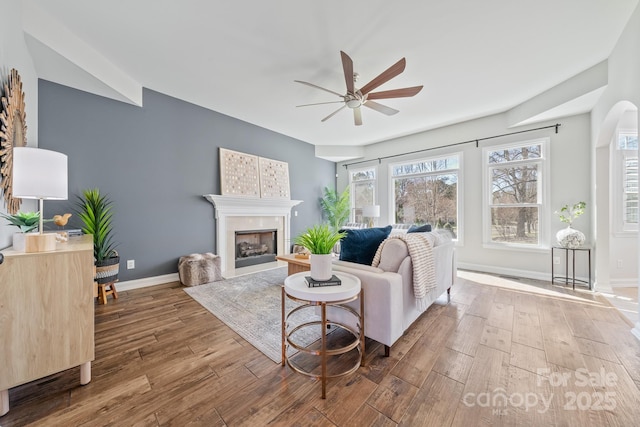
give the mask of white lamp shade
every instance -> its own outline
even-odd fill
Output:
[[[49,150],[27,147],[13,147],[13,196],[19,198],[53,200],[66,200],[68,196],[68,187],[67,156],[61,153]]]
[[[363,209],[363,217],[373,218],[377,218],[380,217],[380,206],[378,205],[371,205],[369,206],[364,206]]]

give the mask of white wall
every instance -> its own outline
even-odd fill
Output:
[[[592,136],[592,148],[594,154],[593,197],[597,200],[596,213],[593,219],[592,229],[597,241],[597,250],[596,273],[598,277],[598,286],[605,289],[612,285],[612,277],[618,279],[615,265],[620,247],[612,237],[609,214],[609,183],[608,170],[604,166],[609,164],[609,145],[616,127],[628,109],[633,108],[637,110],[640,104],[640,63],[637,59],[640,51],[640,5],[634,12],[608,60],[609,84],[591,114]],[[635,260],[628,261],[638,263],[637,248],[638,240],[636,240]],[[635,282],[639,281],[636,274]]]
[[[588,113],[554,121],[516,128],[506,128],[507,114],[499,114],[365,147],[365,159],[375,159],[369,165],[376,165],[380,157],[445,145],[561,123],[558,135],[552,129],[499,138],[481,142],[478,149],[474,143],[431,151],[382,161],[378,166],[378,199],[382,214],[378,224],[389,224],[389,208],[388,163],[455,152],[463,152],[463,183],[461,204],[464,216],[464,243],[457,248],[459,266],[484,271],[550,280],[551,268],[550,251],[519,251],[511,249],[488,249],[483,247],[482,220],[482,147],[530,140],[541,137],[550,137],[550,175],[551,181],[550,198],[551,210],[558,210],[563,204],[583,201],[587,202],[587,213],[574,223],[575,227],[582,230],[590,242],[591,236],[589,228],[591,211],[590,178],[590,123]],[[566,226],[552,215],[547,240],[553,244],[556,231]],[[348,174],[342,163],[338,166],[338,188],[343,189],[348,183]],[[579,257],[577,268],[579,278],[586,276],[586,257]]]
[[[27,128],[27,142],[29,146],[37,146],[38,124],[38,84],[36,71],[26,46],[22,29],[22,6],[20,0],[0,0],[0,10],[3,18],[0,27],[0,80],[3,84],[2,92],[4,96],[4,85],[12,68],[17,69],[22,81],[25,97]],[[16,227],[6,226],[5,219],[0,219],[0,249],[11,245],[11,237]],[[24,201],[21,210],[37,210],[37,205],[32,201]],[[0,204],[0,212],[6,213],[3,195]]]

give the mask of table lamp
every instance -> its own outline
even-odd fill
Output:
[[[370,228],[374,227],[374,219],[380,217],[380,206],[378,205],[370,205],[368,206],[364,206],[363,209],[363,217],[368,218],[369,218],[369,226]]]
[[[29,147],[13,147],[13,193],[14,197],[26,199],[38,199],[40,218],[38,234],[25,234],[25,252],[39,252],[56,250],[56,237],[54,233],[45,234],[43,228],[43,200],[66,200],[68,196],[67,156],[54,151]]]

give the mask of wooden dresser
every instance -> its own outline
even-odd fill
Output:
[[[81,385],[91,381],[91,362],[94,358],[94,311],[93,250],[92,235],[71,238],[67,243],[57,245],[57,251],[33,253],[17,253],[10,248],[1,251],[5,260],[0,266],[0,415],[4,415],[9,409],[8,389],[77,366],[81,366]]]

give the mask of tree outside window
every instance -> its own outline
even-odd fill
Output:
[[[490,219],[490,231],[489,242],[494,243],[505,243],[529,245],[540,245],[540,225],[542,210],[542,169],[545,158],[544,154],[544,144],[540,142],[500,148],[489,148],[485,149],[490,187],[489,205]]]
[[[456,237],[458,232],[458,188],[459,154],[446,157],[425,159],[391,166],[392,183],[394,191],[394,222],[401,224],[430,224],[435,228],[448,228]]]
[[[364,223],[365,219],[362,213],[363,206],[368,206],[375,205],[376,181],[376,168],[367,168],[369,169],[355,170],[350,173],[352,213],[352,222]]]

